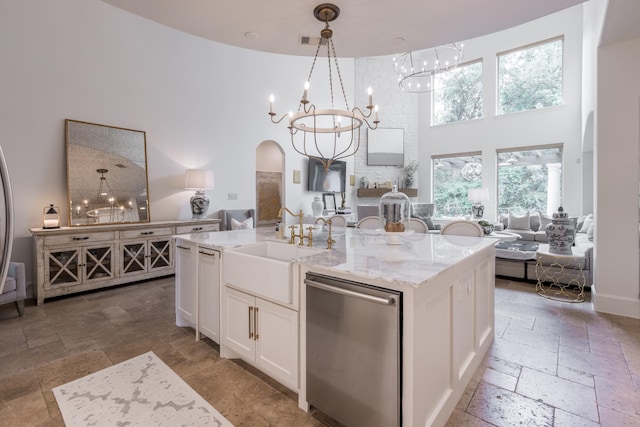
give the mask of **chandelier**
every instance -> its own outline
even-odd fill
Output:
[[[399,87],[403,90],[408,92],[417,93],[430,92],[434,90],[433,83],[433,77],[437,74],[455,69],[463,57],[463,43],[454,43],[414,52],[406,52],[394,58],[394,72],[397,74]]]
[[[274,109],[274,96],[270,95],[270,105],[269,114],[273,123],[278,124],[288,117],[289,123],[288,128],[291,135],[291,140],[294,150],[298,153],[321,162],[326,172],[334,161],[354,155],[360,147],[360,128],[364,124],[374,131],[378,125],[378,106],[373,104],[372,97],[372,88],[367,88],[368,98],[367,113],[357,107],[350,109],[345,92],[332,37],[333,33],[328,24],[339,16],[340,10],[338,6],[328,3],[317,5],[313,12],[316,19],[325,23],[325,27],[321,30],[321,41],[318,45],[307,80],[304,85],[303,95],[296,112],[291,112],[276,119]],[[326,45],[327,51],[329,92],[331,103],[330,108],[321,109],[309,101],[310,82],[321,47]],[[334,104],[334,85],[333,68],[334,67],[344,103],[344,109],[336,108]],[[373,121],[369,122],[373,115]]]

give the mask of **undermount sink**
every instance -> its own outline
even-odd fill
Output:
[[[222,261],[224,282],[228,284],[248,292],[288,304],[293,303],[293,294],[294,276],[293,272],[294,262],[302,257],[315,254],[324,251],[324,249],[303,247],[284,243],[267,241],[241,247],[225,250]]]

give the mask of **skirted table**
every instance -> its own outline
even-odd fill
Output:
[[[537,293],[542,296],[551,299],[564,302],[585,302],[584,289],[586,282],[584,271],[585,263],[585,259],[584,254],[560,254],[549,252],[549,244],[540,244],[536,254],[536,269],[535,267],[537,281],[536,288]],[[565,268],[569,268],[573,271],[571,275],[565,272]],[[567,276],[572,276],[568,281]],[[577,269],[578,275],[574,274]]]

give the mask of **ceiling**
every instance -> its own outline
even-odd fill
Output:
[[[343,57],[362,57],[392,54],[438,46],[447,43],[463,41],[509,28],[581,3],[586,0],[348,0],[336,0],[335,4],[341,8],[340,16],[330,24],[333,29],[337,55]],[[109,4],[159,23],[200,37],[235,46],[262,51],[295,55],[314,56],[316,46],[300,45],[301,36],[318,37],[324,25],[313,16],[313,9],[322,2],[305,0],[229,0],[225,1],[201,0],[102,0]]]

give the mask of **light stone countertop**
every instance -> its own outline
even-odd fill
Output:
[[[494,248],[496,239],[486,238],[416,233],[401,238],[402,245],[387,245],[387,236],[370,234],[374,232],[348,228],[344,234],[334,236],[336,243],[333,250],[320,253],[302,258],[298,261],[312,269],[316,267],[349,275],[362,279],[376,279],[394,283],[400,285],[416,287],[433,277],[447,270],[465,258],[486,248]],[[174,236],[213,249],[222,250],[252,244],[263,241],[275,241],[274,232],[270,229],[259,229],[186,234]],[[326,236],[316,236],[313,247],[324,248]],[[279,240],[286,245],[288,240]]]

